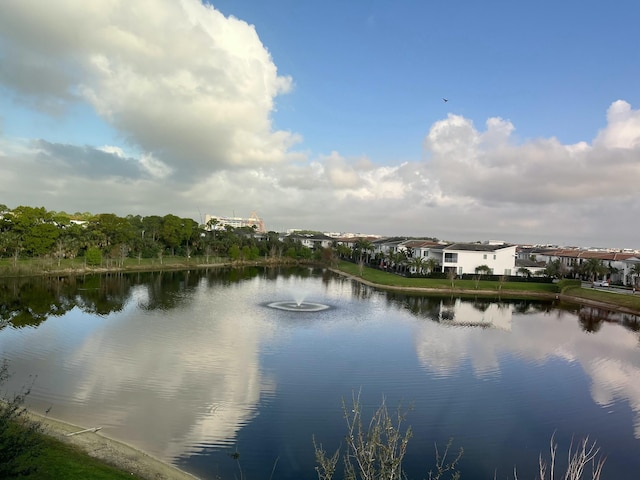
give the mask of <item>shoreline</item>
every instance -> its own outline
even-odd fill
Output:
[[[332,272],[376,289],[403,292],[427,293],[459,295],[480,295],[488,297],[517,297],[536,298],[550,300],[557,300],[581,306],[584,305],[601,308],[612,311],[640,316],[640,311],[613,303],[595,300],[561,293],[521,291],[513,291],[505,290],[499,293],[493,290],[484,290],[452,289],[421,287],[410,287],[378,284],[364,279],[355,275],[330,267],[326,267]]]
[[[121,441],[110,438],[93,429],[87,429],[77,425],[47,416],[28,410],[27,414],[30,419],[42,425],[44,434],[55,439],[78,448],[89,456],[100,460],[124,472],[128,472],[144,480],[199,480],[196,476],[182,470],[175,466],[160,460],[135,447]]]
[[[560,301],[577,305],[584,305],[601,308],[616,312],[640,316],[640,308],[632,308],[612,302],[591,299],[559,292],[555,293],[547,292],[519,290],[515,291],[505,290],[498,292],[494,290],[456,289],[402,286],[379,284],[331,266],[323,265],[316,262],[292,261],[271,258],[250,261],[238,260],[231,260],[208,263],[184,262],[149,265],[134,265],[103,267],[95,267],[79,266],[75,268],[65,268],[27,272],[8,272],[0,267],[0,278],[17,278],[86,275],[112,273],[138,273],[164,271],[197,270],[205,270],[211,268],[238,268],[256,266],[272,267],[279,266],[313,265],[324,268],[336,274],[351,279],[368,286],[382,290],[412,293],[444,294],[481,296],[499,298],[503,296],[507,298],[534,298]]]

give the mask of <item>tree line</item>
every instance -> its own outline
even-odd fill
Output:
[[[166,255],[189,257],[194,256],[205,257],[207,262],[213,257],[224,257],[233,260],[252,260],[262,257],[285,257],[299,259],[313,259],[314,252],[292,238],[283,238],[276,232],[257,235],[254,228],[225,226],[221,229],[214,218],[208,225],[203,225],[190,218],[182,218],[173,214],[144,216],[136,215],[119,216],[112,213],[91,214],[87,212],[71,214],[47,210],[43,207],[19,206],[13,209],[0,204],[0,257],[13,258],[14,264],[21,258],[49,257],[57,260],[83,258],[88,265],[99,265],[105,257],[120,263],[126,258],[156,258],[160,260]]]

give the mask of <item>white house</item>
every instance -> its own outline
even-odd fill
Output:
[[[516,246],[502,243],[498,244],[464,244],[458,243],[447,246],[443,250],[442,272],[454,269],[458,275],[475,273],[477,267],[484,265],[488,266],[494,275],[515,275]]]

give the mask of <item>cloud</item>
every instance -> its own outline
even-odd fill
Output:
[[[88,176],[98,179],[105,177],[119,177],[128,181],[140,178],[144,175],[143,167],[137,159],[130,157],[125,157],[122,149],[114,147],[95,148],[90,146],[81,146],[51,143],[44,140],[40,140],[32,142],[39,160],[43,163],[53,164],[58,171],[58,177],[65,175],[73,175]]]
[[[107,122],[125,137],[129,144],[173,168],[177,174],[188,177],[228,167],[265,165],[282,162],[297,156],[289,151],[301,138],[289,132],[273,130],[270,117],[276,96],[289,92],[292,87],[292,78],[279,75],[268,51],[262,44],[253,26],[232,17],[227,18],[218,11],[195,0],[122,2],[80,2],[64,0],[55,4],[27,0],[5,4],[0,21],[2,65],[0,81],[21,99],[44,111],[59,113],[73,102],[87,102]]]
[[[516,145],[512,140],[512,132],[516,129],[510,122],[497,118],[487,119],[485,132],[478,131],[470,120],[451,114],[447,119],[436,122],[425,138],[423,145],[430,158],[429,168],[445,194],[471,198],[483,205],[509,204],[528,205],[547,205],[562,202],[588,201],[593,199],[614,200],[626,199],[635,195],[636,187],[622,179],[640,179],[640,112],[631,110],[628,104],[619,101],[614,103],[609,110],[607,126],[590,145],[584,142],[573,145],[563,145],[556,138],[530,140]]]
[[[479,128],[470,118],[452,114],[434,123],[414,145],[423,147],[423,157],[381,165],[367,144],[359,150],[368,154],[349,158],[328,138],[321,152],[296,150],[303,138],[299,134],[274,128],[272,117],[278,97],[292,91],[293,79],[280,73],[253,26],[194,0],[142,0],[135,2],[24,1],[5,4],[0,19],[0,88],[27,109],[38,111],[38,118],[62,118],[69,123],[81,121],[87,106],[117,132],[99,145],[78,144],[44,136],[22,139],[7,137],[13,111],[2,111],[5,129],[0,131],[0,168],[3,173],[0,195],[8,205],[41,205],[58,210],[151,214],[171,213],[197,218],[197,210],[218,215],[247,215],[256,210],[272,229],[301,228],[400,235],[431,236],[452,240],[499,238],[509,241],[634,246],[640,233],[630,218],[640,217],[640,111],[621,99],[610,104],[605,125],[594,138],[566,146],[555,137],[518,140],[516,125],[506,118],[491,117]],[[26,117],[21,110],[15,121],[20,124]]]
[[[600,132],[594,141],[594,145],[602,147],[606,149],[615,149],[636,150],[640,148],[640,111],[633,111],[630,104],[622,100],[618,100],[609,107],[607,114],[608,126]]]

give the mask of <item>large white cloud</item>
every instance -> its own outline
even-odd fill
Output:
[[[279,75],[270,55],[259,39],[254,27],[241,20],[226,17],[218,11],[195,0],[77,2],[68,0],[53,3],[27,0],[5,2],[0,20],[2,66],[0,80],[21,98],[46,111],[60,111],[71,101],[87,101],[101,117],[121,133],[131,145],[156,157],[185,175],[216,170],[223,166],[258,165],[281,162],[291,155],[287,150],[300,139],[292,133],[272,130],[270,115],[274,108],[274,97],[291,89],[292,79]]]
[[[511,134],[515,128],[510,122],[497,118],[489,118],[484,132],[478,131],[470,120],[454,115],[436,123],[425,138],[423,147],[432,154],[430,163],[443,191],[449,194],[470,197],[484,204],[526,204],[541,205],[562,202],[578,202],[598,198],[605,201],[626,199],[635,196],[637,187],[627,181],[640,179],[640,113],[632,111],[629,104],[619,101],[611,106],[608,117],[609,122],[591,146],[584,142],[573,145],[563,145],[556,138],[530,140],[522,144],[512,143]]]

